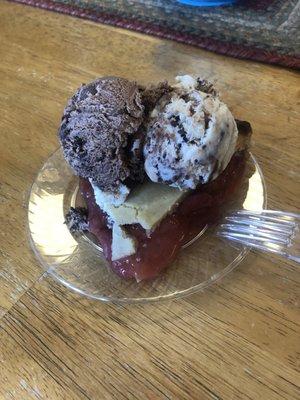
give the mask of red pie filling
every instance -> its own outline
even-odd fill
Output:
[[[107,226],[107,219],[105,214],[95,202],[93,189],[88,180],[80,178],[80,191],[86,202],[88,210],[88,219],[89,231],[94,234],[102,248],[104,255],[109,262],[113,271],[123,278],[134,278],[139,281],[156,277],[175,259],[181,247],[195,236],[208,224],[215,223],[219,218],[225,205],[234,195],[245,170],[245,152],[235,153],[227,167],[220,176],[210,183],[202,185],[187,196],[171,214],[164,218],[156,229],[148,237],[145,230],[138,224],[126,226],[128,233],[135,237],[138,244],[136,253],[132,255],[115,261],[111,261],[112,230]]]

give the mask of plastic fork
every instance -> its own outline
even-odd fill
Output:
[[[265,210],[258,212],[244,210],[240,210],[226,217],[224,222],[220,227],[217,234],[222,237],[245,245],[246,246],[258,249],[267,252],[275,253],[294,261],[300,263],[300,214],[279,211]]]

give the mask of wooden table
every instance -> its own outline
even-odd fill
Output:
[[[145,82],[171,77],[182,72],[201,75],[216,81],[218,87],[237,118],[250,120],[254,129],[253,150],[261,165],[267,181],[270,208],[296,210],[299,205],[299,111],[297,107],[299,80],[295,71],[224,57],[188,46],[0,0],[0,211],[0,314],[1,318],[0,343],[0,399],[119,399],[265,399],[300,399],[299,266],[269,255],[251,253],[241,266],[220,283],[203,292],[181,300],[147,305],[116,306],[88,300],[71,292],[45,275],[29,248],[26,232],[26,201],[30,186],[38,170],[48,156],[58,145],[56,133],[62,111],[67,99],[80,84],[102,75],[119,75]]]

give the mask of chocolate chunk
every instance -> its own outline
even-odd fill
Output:
[[[217,92],[214,88],[213,84],[207,80],[198,78],[197,80],[197,84],[196,89],[202,92],[215,96],[217,96]]]
[[[178,126],[180,122],[180,117],[177,115],[172,115],[170,119],[170,124],[174,127]]]
[[[183,141],[187,143],[188,141],[186,134],[186,132],[183,126],[181,124],[180,127],[178,131],[178,132],[181,136],[183,140]]]
[[[183,94],[181,97],[186,103],[190,101],[190,97],[189,94]]]
[[[207,130],[209,126],[210,119],[208,114],[204,112],[204,118],[205,126],[205,130]]]

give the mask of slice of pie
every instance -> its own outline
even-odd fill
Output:
[[[71,209],[65,218],[71,230],[89,230],[97,239],[112,269],[122,278],[134,278],[138,281],[155,277],[175,259],[181,247],[198,234],[206,224],[215,222],[219,218],[226,203],[232,198],[243,176],[251,132],[250,125],[245,122],[235,121],[227,106],[221,102],[217,93],[209,82],[187,76],[176,77],[177,82],[174,86],[165,82],[146,88],[124,79],[113,77],[101,78],[80,88],[70,100],[64,112],[59,133],[66,160],[80,178],[80,191],[85,201],[87,209]]]

